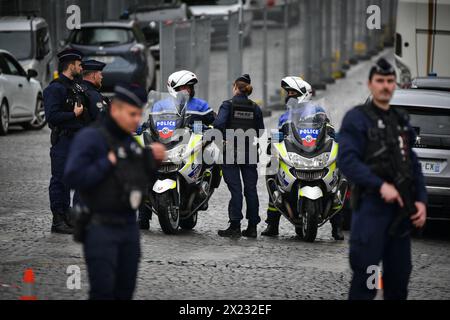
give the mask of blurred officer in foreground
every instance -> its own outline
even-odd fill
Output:
[[[102,71],[107,64],[94,60],[87,60],[82,62],[82,66],[83,70],[82,73],[83,79],[82,83],[85,89],[89,104],[89,112],[92,118],[92,119],[96,120],[100,117],[104,117],[109,111],[109,107],[110,103],[109,99],[101,94],[100,90],[102,85],[103,76]]]
[[[117,85],[115,89],[115,96],[112,101],[110,112],[103,120],[81,131],[76,137],[71,147],[64,178],[70,186],[80,191],[81,199],[86,208],[82,208],[76,223],[75,240],[83,243],[90,284],[90,299],[131,299],[135,287],[140,253],[139,232],[136,216],[136,210],[140,205],[146,185],[152,180],[159,164],[165,156],[165,148],[160,144],[154,144],[149,148],[143,148],[132,135],[142,118],[142,108],[147,98],[145,90],[135,85]]]
[[[81,65],[82,53],[74,49],[67,49],[58,53],[59,65],[59,77],[51,82],[47,88],[43,91],[45,113],[51,132],[51,146],[50,150],[51,168],[51,177],[49,189],[50,205],[53,216],[51,231],[58,233],[64,233],[68,234],[73,232],[69,215],[70,197],[70,188],[62,182],[63,173],[70,145],[75,133],[84,126],[91,122],[90,116],[85,107],[85,97],[83,88],[74,80],[80,76],[82,69]]]
[[[222,131],[226,140],[226,129],[238,130],[242,129],[244,133],[251,129],[255,130],[256,136],[248,138],[245,143],[239,145],[235,138],[234,142],[227,140],[224,155],[224,163],[222,167],[223,176],[226,183],[231,194],[231,198],[228,208],[230,225],[227,229],[218,231],[219,236],[226,237],[238,237],[243,236],[257,238],[257,225],[260,221],[259,210],[259,201],[257,191],[257,184],[258,174],[257,169],[258,153],[257,148],[252,148],[253,139],[259,137],[259,130],[264,129],[264,123],[261,109],[257,104],[248,98],[252,91],[251,80],[249,74],[244,74],[235,81],[233,85],[233,98],[223,102],[220,108],[216,119],[214,123],[214,127]],[[248,225],[246,230],[241,233],[242,207],[243,198],[242,194],[241,173],[244,186],[244,194],[246,201]],[[234,152],[234,159],[230,160],[226,153]],[[252,164],[252,151],[256,157]],[[230,146],[234,146],[234,151]]]
[[[370,70],[368,86],[373,96],[366,104],[355,107],[346,114],[343,120],[339,135],[339,143],[338,166],[353,185],[352,196],[352,219],[350,245],[350,264],[353,271],[353,276],[349,295],[349,299],[374,299],[377,290],[368,281],[372,268],[383,262],[384,299],[406,299],[409,279],[412,268],[410,232],[413,226],[420,228],[425,224],[427,195],[420,164],[412,148],[416,138],[415,133],[409,123],[409,116],[401,110],[391,108],[389,103],[396,86],[396,75],[393,66],[382,57]]]
[[[304,102],[311,101],[312,97],[313,97],[312,88],[310,84],[300,77],[294,76],[287,76],[281,80],[281,88],[286,91],[286,96],[285,103],[287,104],[290,99],[297,99],[298,102]],[[270,195],[267,212],[266,229],[260,235],[274,237],[279,234],[279,225],[281,214],[276,208],[272,202]],[[336,240],[344,240],[344,236],[342,230],[342,213],[339,212],[333,216],[330,220],[332,227],[332,237]],[[290,116],[290,111],[288,110],[280,116],[279,120],[278,129],[283,132],[286,132],[285,128]],[[331,138],[336,139],[334,127],[333,127],[328,120],[327,127],[328,125],[327,133]],[[274,178],[276,175],[268,175],[267,178]],[[268,150],[269,155],[271,151],[269,145]]]

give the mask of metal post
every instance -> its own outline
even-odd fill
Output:
[[[283,10],[284,14],[284,19],[283,30],[284,28],[283,37],[283,42],[284,46],[283,51],[283,67],[284,75],[290,74],[289,65],[289,15],[289,11],[288,0],[284,0],[284,6]]]
[[[194,17],[189,21],[191,22],[190,35],[190,44],[189,67],[191,70],[195,70],[196,66],[195,59],[196,61],[196,53],[195,55],[196,50],[197,40],[195,36],[197,32],[197,23],[195,17]]]
[[[312,27],[311,25],[312,30],[308,34],[310,41],[304,43],[311,43],[309,50],[310,50],[311,72],[310,82],[312,87],[316,89],[326,89],[326,84],[321,81],[321,60],[322,56],[321,49],[321,38],[322,38],[320,34],[322,31],[320,24],[321,19],[319,19],[319,11],[320,3],[316,0],[308,0],[311,11],[311,15],[314,19],[311,21]]]
[[[366,24],[367,34],[368,54],[370,57],[375,55],[377,53],[375,50],[375,30],[369,30]],[[368,16],[366,11],[368,7],[372,4],[372,0],[366,0],[366,5],[364,9],[365,9],[365,14],[366,20]]]
[[[165,89],[165,84],[169,75],[174,71],[175,63],[175,53],[176,49],[175,42],[175,24],[166,24],[160,21],[160,78],[159,80],[160,86],[159,90],[161,91]]]
[[[263,94],[263,107],[266,108],[268,104],[268,86],[267,82],[268,72],[268,66],[267,39],[267,6],[264,6],[263,11],[263,59],[262,64],[263,62],[262,68],[263,74],[262,78]]]
[[[347,0],[340,0],[340,45],[340,61],[341,69],[343,70],[347,70],[349,69],[348,58],[348,50],[347,23]]]
[[[324,59],[324,68],[323,68],[325,75],[324,82],[329,83],[334,83],[335,79],[332,76],[332,11],[332,3],[328,0],[324,0],[324,6],[325,24],[324,29],[325,33],[324,40],[324,48],[325,52]]]
[[[312,81],[312,70],[311,47],[311,32],[312,28],[311,23],[311,8],[312,0],[303,0],[303,8],[300,12],[304,13],[302,20],[304,20],[304,32],[303,43],[308,45],[303,45],[304,51],[304,76],[307,81],[310,82]]]
[[[356,58],[354,47],[355,47],[356,35],[355,23],[357,11],[356,10],[356,2],[359,0],[350,0],[349,3],[351,7],[348,9],[350,9],[350,13],[348,21],[349,27],[350,38],[348,47],[349,53],[348,58],[349,56],[349,63],[353,65],[357,63],[357,56]]]
[[[227,55],[228,69],[228,82],[230,93],[234,79],[240,75],[242,71],[242,51],[240,33],[239,12],[229,12],[228,17],[228,51]]]

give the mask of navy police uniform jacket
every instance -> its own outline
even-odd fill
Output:
[[[82,84],[86,91],[86,94],[88,98],[89,104],[89,106],[84,106],[89,109],[88,110],[92,120],[98,119],[97,118],[100,112],[101,108],[103,108],[103,97],[100,92],[95,86],[94,84],[89,81],[83,80]]]
[[[83,124],[77,120],[75,113],[72,111],[65,111],[63,108],[67,98],[67,91],[66,87],[62,84],[58,82],[53,81],[49,85],[43,92],[45,114],[47,122],[52,126],[59,127],[67,130],[76,131],[82,128]],[[69,86],[74,85],[74,80],[71,80],[62,74],[60,76],[60,80],[64,82]]]

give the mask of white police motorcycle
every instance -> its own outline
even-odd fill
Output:
[[[162,231],[167,234],[176,234],[181,229],[193,229],[197,223],[198,211],[207,210],[207,203],[221,179],[220,170],[214,165],[217,161],[220,152],[213,142],[203,140],[205,126],[197,127],[188,125],[189,114],[186,108],[188,97],[185,93],[180,92],[175,99],[167,93],[151,91],[149,95],[148,116],[147,128],[143,133],[143,141],[145,145],[155,142],[163,143],[167,149],[167,158],[158,170],[157,180],[148,192],[149,203],[145,204],[157,215]]]
[[[287,104],[289,115],[288,120],[284,125],[277,141],[272,138],[272,159],[271,168],[275,174],[271,176],[266,176],[266,184],[272,201],[275,206],[295,227],[297,235],[305,241],[313,242],[316,237],[318,228],[324,224],[334,215],[342,209],[348,184],[335,165],[338,151],[338,143],[327,134],[329,119],[324,108],[315,102],[299,102],[295,99],[290,99]]]

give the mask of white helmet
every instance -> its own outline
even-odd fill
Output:
[[[183,70],[172,73],[168,78],[167,86],[168,90],[168,91],[172,96],[176,97],[177,93],[176,87],[177,88],[186,85],[195,85],[198,81],[197,77],[193,72],[186,70]]]
[[[312,89],[311,85],[300,77],[293,76],[289,76],[284,78],[281,80],[281,87],[285,90],[287,91],[290,90],[296,91],[300,94],[297,98],[299,102],[306,101],[310,101],[312,97]]]

